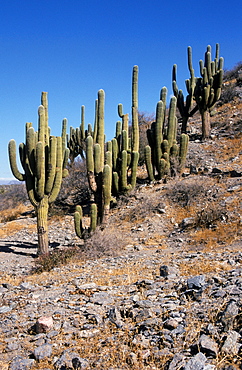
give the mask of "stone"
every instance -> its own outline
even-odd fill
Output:
[[[234,322],[239,312],[239,308],[236,302],[237,301],[231,300],[227,305],[225,309],[222,314],[221,321],[224,326],[225,331],[233,330]]]
[[[88,361],[80,357],[77,353],[70,350],[65,350],[62,354],[60,358],[55,362],[54,366],[55,370],[61,370],[66,369],[71,370],[80,369],[84,369],[88,367]]]
[[[11,361],[10,365],[9,370],[28,370],[32,368],[35,362],[35,360],[33,359],[27,359],[21,356],[17,356]]]
[[[204,334],[200,336],[199,343],[199,347],[201,351],[201,352],[205,353],[208,357],[216,357],[218,353],[218,347],[217,343],[213,339],[208,336]]]
[[[238,355],[239,351],[241,347],[241,344],[238,343],[238,341],[241,337],[241,336],[238,332],[234,331],[229,331],[227,334],[227,336],[223,345],[221,351],[227,355],[232,355],[234,356]]]
[[[205,367],[206,357],[203,353],[200,352],[197,354],[186,363],[184,367],[184,370],[204,370]]]
[[[195,290],[203,289],[205,285],[205,276],[203,275],[198,275],[200,276],[195,276],[188,279],[187,281],[187,285],[189,289],[197,289]]]
[[[34,349],[33,354],[36,360],[38,361],[42,360],[46,358],[50,358],[52,354],[52,345],[50,344],[44,344]]]
[[[38,319],[36,323],[36,333],[45,333],[52,329],[53,325],[53,318],[50,316],[43,316]]]

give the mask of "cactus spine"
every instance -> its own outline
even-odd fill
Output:
[[[66,176],[68,172],[65,168],[67,164],[69,154],[69,150],[65,148],[66,126],[66,119],[63,120],[62,137],[49,136],[48,117],[48,106],[47,93],[43,91],[41,99],[42,105],[39,106],[38,113],[39,118],[37,131],[36,133],[31,123],[26,123],[26,142],[19,145],[20,160],[23,168],[23,174],[18,169],[16,159],[16,143],[14,139],[10,140],[8,148],[10,164],[13,175],[20,181],[25,181],[29,199],[36,211],[37,219],[38,245],[38,254],[48,254],[49,250],[48,235],[48,225],[47,220],[49,204],[54,202],[60,190],[62,178]]]

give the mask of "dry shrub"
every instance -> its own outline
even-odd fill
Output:
[[[50,271],[54,268],[59,266],[64,265],[71,261],[72,258],[76,256],[79,251],[79,249],[75,247],[71,247],[61,250],[56,250],[52,251],[47,255],[42,255],[38,257],[35,261],[35,266],[32,271],[32,273],[41,273],[45,271]]]
[[[14,185],[0,186],[1,191],[0,192],[0,211],[6,210],[9,209],[13,209],[18,205],[26,203],[28,199],[26,190],[24,184],[12,184]]]
[[[209,228],[214,227],[215,227],[215,223],[219,221],[226,221],[228,218],[227,211],[225,207],[215,203],[206,204],[206,207],[203,208],[197,212],[195,219],[195,227]]]
[[[117,229],[110,225],[108,225],[103,231],[99,228],[93,233],[89,239],[87,239],[81,249],[80,255],[83,257],[84,256],[89,259],[94,259],[98,258],[116,256],[121,252],[125,245],[125,241],[123,237],[117,230]]]
[[[20,204],[15,207],[16,208],[11,208],[0,211],[0,222],[7,222],[15,220],[22,214],[28,210],[28,207],[27,207],[22,204]]]
[[[195,177],[187,179],[175,183],[173,187],[166,192],[167,199],[173,203],[177,204],[181,207],[188,208],[195,204],[203,204],[205,200],[209,201],[214,198],[217,194],[217,186],[214,186],[214,182],[208,178],[204,179],[200,177]]]
[[[159,209],[164,208],[164,202],[161,202],[161,198],[157,197],[157,193],[147,193],[139,194],[137,190],[133,190],[133,191],[122,197],[118,203],[118,207],[124,209],[120,218],[121,220],[130,222],[134,223],[138,222],[143,221],[148,217],[157,212]]]
[[[63,179],[61,189],[55,202],[51,206],[49,212],[49,216],[58,215],[62,215],[74,212],[76,205],[81,205],[85,204],[89,201],[90,197],[89,185],[88,184],[86,172],[85,162],[78,157],[77,157],[74,162],[68,166],[69,175]]]
[[[241,223],[239,219],[233,220],[229,222],[217,224],[214,229],[207,229],[203,228],[196,230],[191,234],[192,240],[192,245],[202,245],[204,250],[212,250],[218,249],[222,247],[230,245],[241,239],[242,233],[242,227]]]

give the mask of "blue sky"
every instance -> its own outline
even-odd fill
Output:
[[[198,76],[198,61],[203,58],[208,43],[215,51],[215,44],[220,43],[220,54],[225,60],[225,68],[229,69],[242,59],[241,0],[219,1],[215,0],[193,1],[129,0],[57,0],[2,0],[0,8],[1,23],[0,40],[0,69],[1,73],[0,84],[0,179],[12,178],[8,160],[7,147],[9,140],[14,138],[18,144],[25,140],[25,122],[30,121],[37,129],[37,110],[40,103],[41,91],[47,91],[49,98],[49,123],[52,135],[59,135],[61,131],[61,123],[63,118],[67,117],[69,126],[78,127],[80,122],[80,107],[85,104],[86,116],[86,124],[93,123],[95,100],[99,89],[105,89],[105,130],[108,140],[114,136],[116,122],[119,118],[117,114],[117,104],[122,103],[126,114],[131,111],[131,82],[132,68],[136,63],[139,67],[139,110],[149,113],[154,112],[161,88],[166,85],[171,95],[171,71],[174,63],[178,64],[178,78],[179,88],[185,89],[184,80],[189,76],[187,65],[187,46],[193,46],[193,65]]]

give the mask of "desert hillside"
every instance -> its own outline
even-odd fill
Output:
[[[36,219],[22,187],[17,189],[15,185],[1,186],[0,237],[0,368],[4,370],[36,370],[107,369],[222,370],[242,369],[242,300],[242,143],[242,109],[241,88],[236,88],[235,96],[223,98],[211,115],[212,129],[211,139],[201,142],[201,122],[198,114],[189,121],[190,142],[186,166],[181,176],[149,183],[144,166],[139,167],[137,187],[127,196],[122,196],[111,210],[108,223],[103,230],[98,229],[89,239],[83,241],[76,237],[73,222],[73,204],[85,201],[86,181],[84,177],[79,182],[75,168],[72,174],[76,186],[71,192],[69,179],[64,182],[62,192],[51,212],[49,228],[49,236],[52,253],[47,259],[35,257],[37,248]],[[235,81],[231,80],[224,88],[227,95],[235,90]]]

